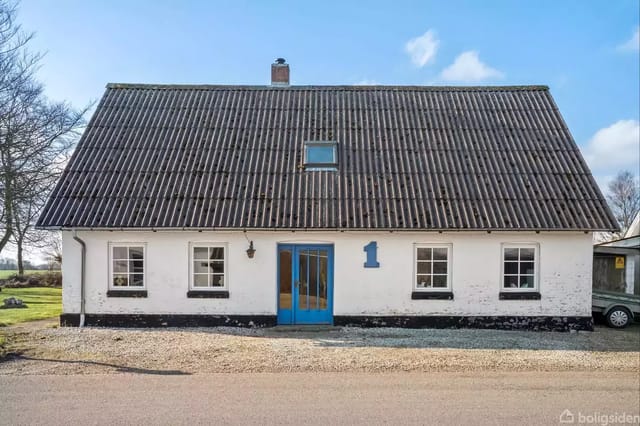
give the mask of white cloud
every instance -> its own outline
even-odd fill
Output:
[[[637,175],[640,165],[640,122],[636,120],[620,120],[605,128],[598,130],[590,140],[584,150],[584,155],[587,162],[599,181],[608,181],[611,176],[615,176],[620,170],[628,170]]]
[[[434,30],[429,30],[422,35],[409,40],[405,45],[405,50],[409,55],[414,64],[419,67],[423,67],[434,59],[438,49],[439,41],[436,37],[436,34]]]
[[[371,79],[367,79],[365,78],[355,83],[354,85],[360,86],[364,86],[379,85],[380,83],[375,80]]]
[[[624,52],[633,51],[640,51],[640,26],[638,26],[633,34],[630,39],[623,43],[616,48],[620,51],[626,51]]]
[[[466,51],[457,56],[453,63],[442,71],[441,78],[447,81],[457,81],[464,82],[481,81],[491,79],[499,79],[504,77],[504,73],[491,67],[480,61],[477,51]]]

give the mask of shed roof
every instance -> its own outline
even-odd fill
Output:
[[[618,227],[556,106],[546,86],[487,87],[357,86],[236,86],[109,84],[65,171],[39,219],[38,226],[52,228],[335,229],[452,230],[612,230]],[[303,164],[304,141],[337,140],[339,163],[337,171],[305,171]]]

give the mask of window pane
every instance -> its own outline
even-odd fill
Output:
[[[433,273],[436,274],[447,274],[447,262],[433,262]]]
[[[209,271],[209,261],[197,260],[196,259],[193,263],[193,272],[196,273],[208,273]]]
[[[520,251],[520,260],[523,261],[534,261],[534,257],[535,249],[533,248],[521,248]]]
[[[144,278],[143,274],[135,274],[130,276],[131,280],[130,285],[133,286],[140,287],[144,286]]]
[[[128,259],[128,256],[127,247],[113,247],[113,259]]]
[[[430,248],[418,248],[417,251],[417,259],[420,260],[431,260],[432,256],[432,249]]]
[[[212,286],[215,287],[224,287],[224,275],[213,274],[211,278],[212,278]]]
[[[209,264],[210,271],[214,273],[224,273],[224,262],[222,261],[210,261]]]
[[[224,260],[224,248],[220,247],[214,247],[210,248],[210,254],[209,258],[211,259]]]
[[[194,274],[194,281],[193,283],[194,287],[208,287],[208,274]]]
[[[436,275],[432,277],[433,283],[433,287],[438,288],[446,288],[447,286],[447,276],[445,275]]]
[[[208,248],[206,247],[194,247],[193,250],[193,257],[195,261],[195,259],[202,260],[206,260],[209,258],[208,255]]]
[[[431,262],[418,262],[417,265],[417,273],[420,274],[431,274],[432,270],[431,266]]]
[[[128,261],[124,260],[115,260],[113,264],[113,272],[116,273],[127,273],[128,271],[127,266],[128,268]]]
[[[335,145],[331,144],[327,144],[326,146],[314,145],[308,145],[306,148],[306,159],[308,164],[331,164],[335,163]]]
[[[530,276],[521,276],[520,279],[520,287],[523,288],[534,288],[534,276],[528,275]]]
[[[518,262],[504,262],[504,274],[518,274]]]
[[[143,248],[141,247],[129,247],[129,259],[135,259],[135,260],[139,259],[143,259]]]
[[[433,256],[434,260],[447,260],[447,253],[448,249],[446,248],[434,248],[433,251]]]
[[[504,260],[518,260],[518,249],[516,248],[505,248],[504,251]]]
[[[518,286],[518,276],[509,276],[505,275],[504,278],[504,287],[507,288],[517,288]]]
[[[521,262],[520,265],[520,274],[528,274],[533,275],[534,273],[534,263],[532,262]]]
[[[144,272],[144,262],[141,260],[134,260],[129,262],[129,272],[132,273],[140,273]]]
[[[114,274],[113,279],[113,286],[115,287],[119,287],[128,286],[128,275],[124,274]]]
[[[424,288],[431,287],[431,276],[427,275],[417,275],[417,279],[416,284],[418,288]]]

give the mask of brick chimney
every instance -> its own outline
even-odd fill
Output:
[[[289,64],[286,64],[285,58],[277,58],[271,66],[271,84],[275,86],[289,86],[289,77],[290,75]]]

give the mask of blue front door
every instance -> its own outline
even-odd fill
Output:
[[[278,324],[332,324],[333,320],[332,308],[333,286],[333,245],[303,245],[283,244],[278,246]]]

